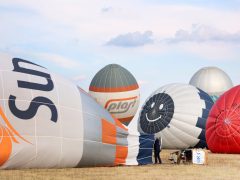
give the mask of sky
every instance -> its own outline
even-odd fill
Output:
[[[44,0],[40,1],[34,0],[1,0],[0,5],[0,53],[7,53],[14,57],[25,58],[46,67],[51,71],[60,74],[74,82],[87,91],[90,83],[95,74],[102,68],[111,63],[116,63],[128,69],[135,77],[140,85],[141,103],[154,91],[165,84],[174,83],[188,83],[194,73],[202,67],[211,66],[217,66],[226,72],[230,77],[235,85],[240,84],[240,0],[122,0]]]

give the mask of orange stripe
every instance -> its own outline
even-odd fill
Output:
[[[11,137],[10,139],[9,135],[6,130],[3,126],[1,126],[1,130],[0,134],[1,138],[0,149],[0,166],[2,166],[9,158],[11,154],[12,150],[12,146]]]
[[[122,129],[126,130],[127,131],[129,130],[116,118],[114,118],[116,126],[121,128]]]
[[[31,145],[31,143],[21,136],[13,127],[10,123],[7,118],[3,112],[2,108],[0,106],[0,114],[8,127],[11,131],[24,141],[30,143]]]
[[[15,137],[10,130],[6,128],[7,132],[8,130],[9,135],[15,143],[19,143]]]
[[[118,118],[119,121],[123,123],[124,122],[130,122],[133,118],[135,116],[131,116],[131,117],[122,118]]]
[[[104,119],[102,119],[102,142],[104,143],[111,144],[115,145],[117,141],[116,134],[117,136],[116,128],[117,127],[113,124]]]
[[[119,87],[102,87],[90,86],[89,90],[95,92],[122,92],[126,91],[135,90],[139,88],[138,84],[134,84],[134,85]]]
[[[124,98],[118,99],[112,99],[106,102],[105,107],[104,106],[105,110],[111,102],[120,101],[125,101],[135,99],[137,99],[137,96],[133,96],[135,97]]]
[[[116,154],[114,164],[116,165],[125,164],[126,162],[126,160],[128,152],[128,148],[125,146],[116,146]]]
[[[10,158],[12,151],[12,141],[16,143],[19,143],[17,139],[15,138],[14,134],[16,135],[24,141],[29,143],[32,144],[29,142],[20,135],[13,127],[10,123],[3,111],[1,107],[0,108],[0,115],[5,123],[7,125],[4,125],[0,124],[0,166],[1,166]]]

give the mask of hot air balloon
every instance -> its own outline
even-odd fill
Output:
[[[240,153],[240,136],[239,132],[240,128],[240,86],[235,86],[228,91],[223,94],[216,102],[213,106],[210,112],[209,117],[207,121],[206,128],[206,138],[208,146],[211,151],[215,153]]]
[[[92,98],[85,92],[74,84],[58,75],[51,73],[44,67],[29,61],[18,58],[12,58],[8,56],[2,56],[0,63],[0,169],[27,168],[59,168],[91,166],[135,165],[152,163],[152,145],[155,138],[151,135],[146,135],[135,132],[131,132],[123,124],[113,117]]]
[[[186,84],[180,84],[176,83],[166,85],[158,89],[154,92],[150,96],[146,101],[142,107],[140,114],[138,125],[139,132],[153,134],[157,137],[161,137],[163,141],[163,148],[168,149],[182,149],[194,147],[198,148],[202,148],[206,147],[205,132],[206,119],[213,104],[213,102],[208,94],[201,90],[193,86]]]
[[[191,79],[189,83],[190,84],[201,89],[210,95],[214,102],[219,98],[219,96],[229,89],[233,87],[233,84],[229,76],[222,70],[216,67],[204,67],[196,72]]]
[[[110,64],[101,69],[94,77],[91,82],[89,89],[89,93],[93,98],[113,115],[120,121],[126,125],[128,125],[136,113],[139,105],[139,99],[140,97],[138,84],[132,74],[127,70],[121,66],[116,64]]]

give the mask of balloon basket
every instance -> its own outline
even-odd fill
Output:
[[[172,161],[173,164],[190,164],[203,165],[207,165],[208,155],[208,154],[207,150],[203,149],[186,149],[182,150],[178,150],[171,153],[170,154],[169,160]]]

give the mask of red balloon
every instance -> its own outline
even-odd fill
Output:
[[[206,125],[206,138],[209,149],[213,152],[218,153],[240,153],[240,85],[234,87],[228,91],[223,94],[216,102],[213,106],[210,112]]]

